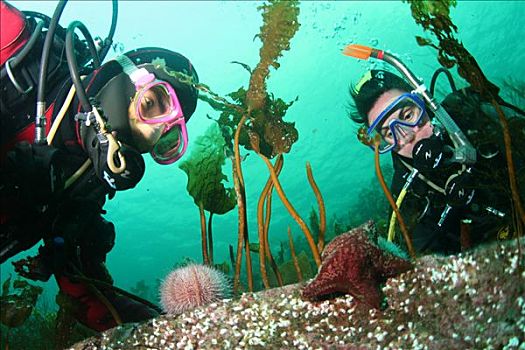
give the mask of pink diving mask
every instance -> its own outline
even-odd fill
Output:
[[[141,121],[146,124],[164,124],[165,126],[159,139],[153,147],[150,153],[156,162],[162,164],[170,164],[180,159],[187,149],[188,139],[186,125],[181,106],[175,91],[169,83],[158,79],[144,68],[137,68],[127,56],[123,55],[117,58],[117,60],[134,84],[137,92],[135,96],[135,110],[136,114]]]

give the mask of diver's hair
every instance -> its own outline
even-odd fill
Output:
[[[371,70],[356,84],[350,84],[349,93],[354,103],[350,102],[351,108],[350,107],[349,118],[357,124],[369,126],[367,114],[379,97],[385,92],[394,89],[398,89],[405,92],[413,91],[413,88],[407,82],[397,75],[385,70]],[[368,80],[367,80],[359,86],[361,82],[365,79],[368,74]]]

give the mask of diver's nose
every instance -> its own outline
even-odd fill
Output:
[[[400,146],[410,143],[415,137],[415,132],[414,128],[406,126],[401,125],[397,125],[399,126],[396,126],[396,132]]]

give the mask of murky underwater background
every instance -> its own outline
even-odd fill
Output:
[[[348,118],[349,99],[348,90],[373,63],[360,61],[341,55],[342,48],[349,43],[364,44],[396,53],[417,74],[429,83],[432,74],[439,66],[434,49],[417,46],[415,35],[430,36],[414,23],[408,4],[394,1],[366,2],[349,1],[331,2],[308,1],[300,4],[299,30],[291,41],[291,48],[279,59],[280,69],[272,70],[268,83],[268,91],[288,102],[298,97],[283,119],[294,122],[300,137],[285,158],[285,165],[279,178],[286,194],[305,221],[317,202],[306,178],[305,163],[309,160],[326,205],[328,222],[347,222],[356,210],[366,211],[373,207],[366,198],[359,197],[361,187],[377,186],[373,166],[373,153],[357,141],[356,128]],[[108,55],[108,60],[121,52],[144,46],[158,46],[180,52],[192,60],[201,80],[222,96],[243,86],[248,87],[249,75],[241,66],[230,62],[239,61],[254,67],[259,60],[260,41],[255,37],[262,23],[261,13],[257,9],[260,2],[207,1],[203,2],[158,1],[120,1],[115,50]],[[106,218],[115,224],[117,233],[116,244],[108,256],[108,266],[117,286],[129,290],[141,279],[152,285],[185,257],[202,262],[199,211],[186,190],[187,176],[177,165],[162,166],[155,163],[146,154],[147,173],[135,189],[117,194],[105,207],[108,212]],[[525,12],[525,1],[459,1],[451,16],[458,29],[458,37],[477,60],[488,79],[500,86],[504,79],[511,77],[523,80],[525,76],[525,29],[522,23]],[[83,21],[92,34],[105,37],[109,29],[111,10],[110,1],[73,1],[68,4],[61,20],[62,27],[76,19]],[[259,157],[252,153],[242,164],[246,184],[250,241],[257,242],[256,206],[259,196],[268,176],[267,168]],[[216,263],[229,262],[228,246],[237,244],[237,209],[223,215],[214,215],[214,257]],[[269,240],[273,251],[279,250],[280,241],[287,242],[286,229],[290,226],[298,245],[305,237],[275,194]],[[205,131],[218,114],[200,100],[197,109],[188,125],[190,143]],[[51,16],[56,5],[56,1],[10,1],[20,9],[38,11]],[[57,288],[53,279],[45,284],[46,292],[41,300],[52,307]],[[12,272],[11,263],[1,265],[2,281]],[[231,163],[227,162],[222,171],[231,179]],[[448,88],[442,78],[438,91],[447,92]],[[258,272],[257,257],[253,255],[254,271]],[[457,78],[456,83],[463,87],[465,82]],[[383,157],[382,162],[387,165],[390,157]],[[14,257],[21,258],[35,249]]]

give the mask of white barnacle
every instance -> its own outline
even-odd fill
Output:
[[[423,307],[421,304],[419,307],[418,305],[417,311],[419,315],[422,315]]]
[[[282,328],[287,328],[291,325],[291,321],[289,320],[281,319],[280,321],[279,319],[278,326]]]
[[[376,337],[377,341],[382,342],[387,334],[387,332],[381,332],[383,333],[376,334],[375,339]]]

